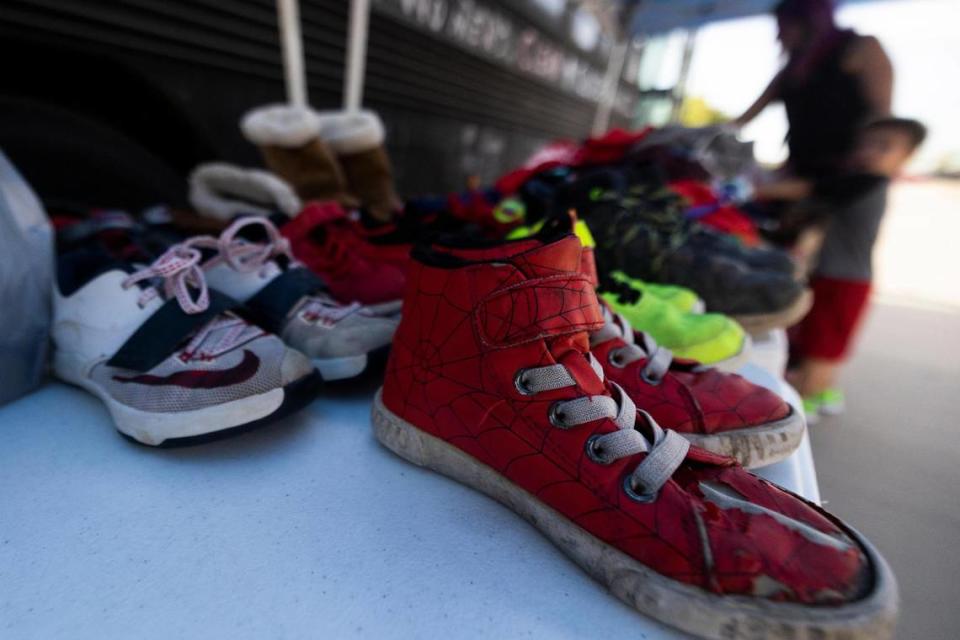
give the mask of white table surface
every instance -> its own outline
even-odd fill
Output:
[[[232,439],[189,448],[156,450],[129,443],[115,432],[101,403],[85,392],[54,382],[0,411],[0,639],[207,638],[592,638],[671,639],[685,637],[643,617],[606,593],[527,523],[493,501],[461,485],[403,462],[378,445],[371,434],[368,412],[375,383],[369,379],[359,385],[334,387],[301,413],[275,425]],[[808,442],[791,459],[761,471],[766,476],[816,500],[817,492]],[[754,363],[743,374],[796,400],[789,389]]]

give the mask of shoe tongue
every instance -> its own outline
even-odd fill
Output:
[[[556,361],[564,366],[586,395],[606,395],[606,386],[593,368],[589,360],[589,341],[586,333],[578,333],[573,335],[557,337],[548,341],[546,345]]]
[[[576,236],[571,235],[513,257],[508,260],[526,276],[532,278],[540,278],[552,276],[561,276],[565,274],[576,276],[580,274],[582,265],[581,261],[582,245]]]
[[[307,223],[311,226],[325,224],[337,220],[343,220],[348,218],[347,213],[337,202],[308,202],[294,219],[300,221]]]
[[[593,247],[584,247],[582,251],[581,262],[581,272],[589,278],[594,287],[598,287],[600,282],[595,259]]]

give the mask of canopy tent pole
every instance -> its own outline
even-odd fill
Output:
[[[627,50],[630,42],[629,38],[625,38],[615,44],[610,54],[602,88],[591,132],[593,136],[598,136],[605,132],[609,127],[611,115],[618,91],[622,72],[625,64]]]
[[[646,0],[626,0],[616,14],[608,12],[603,14],[605,24],[611,33],[620,35],[610,54],[596,111],[591,132],[594,137],[602,134],[609,128],[612,111],[615,104],[626,59],[627,53],[633,41],[634,36],[630,31],[622,29],[622,25],[632,25],[639,10]],[[590,2],[584,2],[584,6],[594,5]]]
[[[696,28],[687,29],[678,81],[674,88],[672,98],[673,104],[671,112],[671,122],[675,123],[679,122],[682,112],[683,102],[686,96],[686,92],[691,64],[695,48],[697,32]]]
[[[278,20],[281,39],[287,99],[290,104],[296,106],[305,106],[307,102],[307,89],[299,13],[298,0],[277,0]]]
[[[349,112],[358,112],[362,103],[367,45],[369,16],[370,5],[368,0],[351,0],[347,48],[347,58],[344,79],[344,95],[343,108]]]

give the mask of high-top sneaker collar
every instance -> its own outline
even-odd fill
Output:
[[[582,248],[576,236],[569,235],[548,243],[529,241],[506,243],[506,250],[498,252],[494,247],[445,253],[435,249],[419,247],[414,252],[418,269],[447,269],[465,267],[463,287],[452,293],[455,304],[473,307],[472,320],[476,337],[482,348],[499,350],[543,341],[555,361],[566,366],[585,393],[604,394],[605,385],[593,369],[588,358],[589,344],[588,333],[602,327],[603,319],[593,285],[581,271]]]

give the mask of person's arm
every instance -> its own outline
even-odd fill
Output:
[[[771,81],[758,99],[738,118],[734,120],[734,124],[739,127],[745,126],[764,110],[768,105],[779,97],[780,74],[778,73]]]
[[[871,116],[875,117],[886,116],[891,113],[892,105],[893,79],[893,69],[891,61],[877,38],[870,36],[865,36],[860,38],[850,52],[844,66],[847,71],[856,75],[860,82],[865,95],[871,108]]]
[[[798,178],[784,178],[784,179],[769,183],[756,186],[754,192],[754,199],[760,201],[768,201],[772,200],[787,201],[798,201],[806,198],[813,194],[815,184],[811,181]]]

